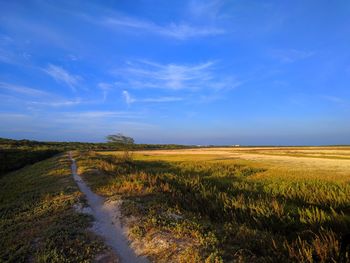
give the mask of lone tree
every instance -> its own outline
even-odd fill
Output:
[[[121,145],[129,146],[134,144],[134,139],[132,137],[124,136],[123,134],[119,133],[115,135],[109,135],[106,137],[109,144],[110,143]]]
[[[123,155],[123,160],[126,162],[131,162],[132,160],[132,153],[131,151],[133,147],[134,143],[134,139],[131,137],[126,136],[120,133],[113,135],[108,135],[106,138],[108,143],[113,144],[114,144],[124,152]]]

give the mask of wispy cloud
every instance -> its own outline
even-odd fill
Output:
[[[226,32],[223,29],[211,26],[197,26],[191,25],[187,23],[172,23],[165,25],[159,25],[150,21],[135,18],[126,16],[117,15],[104,18],[98,23],[115,29],[126,28],[150,33],[164,36],[178,39],[182,40],[195,37],[203,37],[223,34]]]
[[[0,62],[17,66],[30,66],[30,61],[31,55],[28,53],[23,51],[11,50],[11,48],[7,47],[1,47],[0,45]]]
[[[140,118],[140,113],[121,111],[86,111],[82,112],[70,112],[62,113],[63,118],[76,119],[90,119],[111,118]]]
[[[313,51],[308,51],[293,49],[275,49],[277,50],[273,50],[271,53],[273,57],[279,59],[281,62],[286,63],[291,63],[308,58],[314,55],[316,53]]]
[[[339,105],[343,105],[346,104],[346,101],[342,98],[335,96],[325,95],[320,97],[324,98],[323,99],[328,101]]]
[[[15,119],[16,120],[21,119],[25,119],[30,117],[30,115],[20,113],[4,112],[0,112],[0,120],[8,119],[11,120]]]
[[[125,100],[125,101],[128,105],[134,102],[135,101],[131,96],[128,91],[124,90],[122,93]]]
[[[148,33],[182,40],[197,37],[206,37],[218,35],[226,33],[226,30],[208,21],[208,17],[192,23],[191,19],[187,19],[186,21],[176,22],[172,21],[162,24],[146,19],[129,15],[116,10],[96,5],[94,8],[94,13],[91,13],[86,10],[85,11],[80,11],[68,9],[64,10],[67,14],[73,15],[88,22],[110,28],[114,30],[124,30],[127,32]],[[184,16],[192,17],[193,13],[189,15],[186,14],[186,6],[182,11]],[[213,8],[217,9],[217,4],[206,7],[208,9]],[[191,9],[194,5],[190,7]]]
[[[17,94],[20,94],[33,97],[39,97],[46,96],[50,95],[50,93],[37,89],[32,88],[25,86],[17,85],[9,83],[1,82],[0,83],[0,89],[9,91],[9,92]]]
[[[51,23],[44,23],[41,21],[37,21],[34,19],[28,19],[28,17],[19,14],[17,15],[9,14],[6,18],[1,20],[3,29],[4,27],[10,32],[16,32],[16,36],[26,35],[26,41],[36,43],[42,43],[47,44],[68,50],[73,50],[72,46],[74,46],[79,43],[76,42],[74,37],[70,37],[70,35],[66,29],[62,29],[61,30],[59,26],[55,26]]]
[[[78,99],[70,100],[65,100],[47,101],[38,101],[28,102],[33,105],[56,107],[69,106],[71,106],[78,105],[84,102],[79,98]]]
[[[13,84],[12,83],[0,82],[0,96],[8,96],[13,99],[17,100],[17,103],[23,103],[20,105],[28,105],[32,107],[37,106],[60,107],[64,107],[78,105],[83,103],[88,104],[95,103],[99,103],[99,101],[94,101],[82,100],[81,98],[67,99],[52,93],[38,89],[21,85]]]
[[[168,102],[172,102],[181,101],[184,99],[180,97],[176,97],[164,96],[165,97],[152,98],[136,99],[136,101],[147,102],[159,103]]]
[[[102,90],[103,98],[104,103],[107,99],[107,98],[109,91],[113,89],[114,85],[109,83],[101,82],[97,84],[98,88]]]
[[[184,99],[180,97],[165,96],[161,97],[149,98],[136,98],[132,96],[131,95],[128,91],[124,90],[122,93],[126,103],[129,105],[136,102],[153,103],[161,103],[170,102],[181,101]]]
[[[231,76],[229,77],[215,71],[214,66],[215,62],[213,61],[191,65],[169,64],[162,64],[149,61],[138,61],[134,62],[128,62],[126,66],[112,72],[121,79],[117,84],[123,88],[146,89],[161,89],[173,91],[180,90],[191,90],[191,91],[207,89],[212,90],[218,90],[234,88],[242,84],[242,83]]]
[[[78,87],[79,82],[82,78],[80,76],[69,73],[69,72],[61,67],[51,64],[49,64],[48,67],[45,68],[44,71],[58,82],[63,83],[70,87],[73,91],[76,91],[77,85]]]

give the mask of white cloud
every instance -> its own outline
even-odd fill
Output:
[[[125,100],[125,101],[128,105],[136,101],[131,97],[131,96],[128,91],[124,90],[122,93]]]
[[[139,118],[140,114],[139,113],[122,111],[85,111],[83,112],[65,112],[60,115],[64,118],[62,120],[72,120],[83,119],[81,120],[88,119],[97,119],[118,118],[124,118],[128,119]]]
[[[103,19],[99,23],[105,26],[116,28],[127,28],[160,35],[174,38],[183,40],[188,38],[197,37],[201,37],[217,35],[225,33],[225,30],[211,26],[195,26],[185,23],[172,23],[165,25],[159,25],[149,21],[143,20],[138,19],[130,17],[117,15],[112,17],[107,17]]]
[[[5,91],[5,95],[0,93],[0,96],[6,96],[10,99],[15,99],[21,105],[32,106],[30,107],[40,106],[59,107],[72,106],[84,103],[87,104],[96,103],[100,103],[100,101],[93,101],[83,100],[80,98],[71,99],[67,99],[52,93],[38,89],[33,88],[25,86],[8,83],[4,82],[0,82],[0,91]]]
[[[9,92],[13,93],[20,94],[28,96],[35,97],[49,96],[50,94],[50,93],[37,89],[32,88],[25,86],[18,85],[2,82],[0,82],[0,89],[9,91]]]
[[[76,87],[78,86],[79,82],[82,78],[80,76],[76,75],[74,75],[70,73],[61,67],[55,65],[49,64],[47,68],[44,69],[44,71],[58,82],[64,83],[65,84],[70,87],[73,91],[76,91]]]
[[[47,101],[37,102],[39,101],[30,102],[30,104],[34,105],[38,105],[54,107],[71,106],[78,105],[82,103],[83,102],[82,100],[78,98],[79,99],[69,100],[58,100],[54,101],[50,100],[51,101]]]
[[[112,90],[115,85],[109,83],[101,82],[97,84],[98,88],[102,90],[103,98],[104,103],[107,100],[107,96],[110,90]]]
[[[109,83],[103,82],[101,82],[97,84],[98,87],[103,90],[108,90],[112,89],[114,85]]]
[[[156,102],[154,103],[160,102],[158,103],[167,102],[172,102],[181,101],[184,99],[180,97],[172,97],[168,96],[170,97],[163,96],[165,97],[152,98],[136,99],[136,101],[145,102]]]
[[[181,101],[184,99],[180,97],[165,96],[161,97],[149,98],[136,98],[132,97],[130,93],[128,91],[124,90],[123,93],[122,93],[126,103],[129,105],[136,102],[153,103],[157,103],[172,102]]]
[[[171,91],[176,91],[185,90],[193,92],[203,90],[215,91],[231,89],[243,84],[233,76],[228,76],[224,74],[219,70],[214,67],[215,62],[211,61],[192,65],[170,64],[161,64],[144,60],[142,61],[128,62],[127,65],[119,69],[112,71],[119,79],[117,86],[124,89],[161,89]]]

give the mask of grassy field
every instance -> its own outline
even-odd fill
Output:
[[[219,148],[145,151],[134,152],[134,162],[125,162],[120,152],[89,152],[81,153],[78,162],[79,171],[94,190],[101,195],[124,200],[122,208],[126,221],[130,229],[129,235],[134,241],[135,246],[158,262],[176,261],[181,262],[338,262],[340,237],[350,231],[350,147],[278,147],[261,148]]]
[[[87,230],[93,220],[89,216],[76,212],[73,207],[76,203],[84,201],[71,176],[70,163],[65,155],[60,155],[4,175],[0,179],[0,262],[92,262],[97,255],[106,251],[102,241]]]

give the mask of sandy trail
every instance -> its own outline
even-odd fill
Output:
[[[106,244],[112,248],[115,253],[119,256],[121,262],[129,263],[138,263],[149,262],[146,258],[137,256],[134,251],[129,245],[125,232],[127,232],[123,228],[120,221],[120,212],[118,202],[106,202],[104,198],[92,192],[91,190],[77,173],[77,168],[75,160],[72,158],[71,154],[68,154],[72,163],[71,167],[74,180],[75,180],[80,190],[84,193],[89,205],[91,209],[91,213],[95,220],[93,230],[97,235],[102,236]]]

